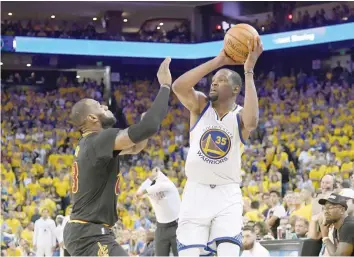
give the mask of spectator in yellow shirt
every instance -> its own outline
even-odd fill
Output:
[[[21,222],[17,219],[16,219],[13,211],[10,211],[9,214],[9,218],[5,221],[10,228],[11,228],[12,232],[13,233],[17,233],[18,229],[22,228],[21,227]]]
[[[354,172],[354,163],[352,160],[351,162],[349,157],[345,157],[343,160],[343,162],[340,170],[342,174],[343,179],[347,179],[349,178],[349,174]]]
[[[34,230],[34,223],[32,222],[30,222],[27,226],[21,233],[21,239],[25,239],[28,243],[29,241],[31,245],[32,243],[33,236]]]
[[[62,173],[60,173],[59,178],[60,179],[53,183],[53,184],[56,189],[57,194],[61,197],[65,197],[67,194],[70,188],[69,182],[66,180],[64,180],[64,174]]]
[[[22,254],[21,250],[17,247],[16,248],[15,241],[12,241],[8,243],[9,248],[6,250],[7,256],[22,256]]]
[[[301,193],[301,197],[303,204],[298,210],[295,210],[292,214],[291,212],[291,216],[297,216],[305,218],[308,221],[310,221],[312,216],[312,201],[314,192],[314,188],[313,187],[309,185],[305,185],[302,190]]]
[[[244,216],[246,216],[249,220],[254,222],[263,221],[264,219],[264,217],[260,211],[260,205],[258,201],[254,201],[252,202],[251,203],[251,208],[250,210],[246,212]]]
[[[271,179],[269,183],[269,191],[276,191],[281,192],[281,181],[280,181],[278,176],[275,174],[274,173],[271,177]]]

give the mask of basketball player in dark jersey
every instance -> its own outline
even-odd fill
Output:
[[[115,128],[111,128],[116,122],[114,115],[104,106],[92,99],[82,99],[72,107],[71,120],[80,131],[82,135],[75,152],[75,157],[72,169],[72,193],[73,207],[70,219],[64,230],[64,244],[71,256],[128,256],[121,246],[116,243],[114,234],[111,228],[117,222],[118,217],[116,208],[117,204],[119,164],[118,155],[139,153],[146,145],[147,139],[157,132],[161,123],[168,111],[168,102],[172,80],[169,68],[170,58],[166,58],[160,67],[157,76],[161,86],[158,94],[150,109],[146,113],[139,123],[133,125],[126,129],[122,130]]]

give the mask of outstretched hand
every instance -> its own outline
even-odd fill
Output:
[[[245,63],[244,66],[245,71],[253,70],[258,59],[261,54],[262,54],[263,50],[263,45],[261,41],[259,36],[254,36],[253,40],[249,40],[248,43],[248,49],[249,53]]]
[[[222,66],[227,65],[241,65],[244,63],[240,62],[237,62],[232,59],[232,58],[227,55],[224,49],[222,49],[220,53],[219,53],[217,57],[216,57],[221,64]]]
[[[170,56],[169,58],[168,56],[161,64],[157,73],[157,77],[160,84],[161,85],[167,85],[171,86],[172,82],[172,78],[169,67],[171,60]]]

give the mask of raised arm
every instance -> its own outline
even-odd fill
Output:
[[[201,92],[195,90],[194,87],[200,80],[208,74],[217,69],[225,65],[233,65],[237,64],[230,60],[232,59],[226,57],[224,51],[221,51],[221,53],[213,59],[196,67],[193,69],[185,73],[177,79],[175,81],[172,86],[173,91],[177,96],[182,103],[191,113],[200,114],[205,105],[207,101],[207,97]]]
[[[154,101],[150,109],[146,113],[139,123],[133,125],[128,128],[123,130],[119,132],[115,139],[114,146],[114,150],[122,150],[130,148],[137,144],[146,140],[150,137],[157,133],[161,123],[165,117],[167,113],[169,108],[168,104],[170,93],[170,88],[172,83],[172,79],[171,74],[169,69],[169,65],[171,60],[170,58],[166,58],[161,64],[157,74],[158,79],[161,86],[159,92]],[[140,145],[144,147],[144,144]]]
[[[257,128],[259,117],[259,110],[257,93],[253,77],[254,73],[254,68],[257,61],[259,57],[263,51],[263,46],[259,36],[254,38],[254,40],[248,42],[249,55],[244,65],[245,77],[245,92],[244,107],[241,112],[242,135],[244,139],[248,138],[251,132],[252,131]]]
[[[173,91],[181,102],[190,112],[194,113],[199,114],[203,108],[202,104],[206,102],[207,97],[201,92],[194,89],[194,86],[204,77],[208,74],[216,69],[221,67],[221,64],[219,63],[217,58],[215,58],[205,63],[204,63],[185,73],[177,79],[175,81],[172,86]]]

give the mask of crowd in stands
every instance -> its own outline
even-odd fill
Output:
[[[106,40],[133,41],[164,42],[182,43],[190,42],[191,38],[190,25],[188,21],[184,22],[180,25],[176,25],[174,29],[167,31],[156,26],[153,30],[147,30],[143,28],[136,34],[119,33],[115,35],[111,35],[104,30],[97,22],[90,22],[87,24],[71,23],[67,21],[63,21],[60,26],[50,20],[44,21],[28,21],[28,22],[12,20],[2,20],[1,25],[1,34],[11,36],[50,37],[55,38],[90,39]],[[265,34],[318,27],[354,21],[354,8],[350,8],[344,2],[333,8],[331,13],[327,13],[324,9],[319,10],[311,17],[308,11],[294,13],[291,18],[285,17],[283,22],[276,22],[275,17],[269,14],[264,24],[257,19],[249,24],[255,27],[260,34]],[[222,28],[213,32],[210,39],[215,40],[222,40],[225,32]],[[239,23],[250,23],[246,21],[239,21]]]
[[[190,42],[191,38],[190,33],[190,25],[188,21],[185,21],[180,24],[176,25],[175,25],[173,29],[169,31],[166,31],[163,26],[156,27],[152,30],[149,30],[142,28],[139,33],[139,40],[141,41],[154,42],[160,42],[169,43],[167,42],[176,43],[185,43]]]
[[[251,25],[256,28],[259,34],[267,34],[281,32],[304,29],[319,27],[328,25],[332,25],[350,22],[354,22],[354,8],[350,8],[344,3],[342,3],[337,6],[333,8],[331,13],[326,13],[325,9],[318,10],[315,14],[311,16],[307,10],[303,13],[300,11],[291,15],[291,18],[288,17],[290,16],[284,17],[284,23],[277,23],[273,15],[268,14],[267,18],[265,22],[261,22],[257,19],[252,22],[243,21],[243,23],[247,23]],[[224,30],[220,29],[213,32],[212,38],[215,40],[222,40],[224,36]]]
[[[256,83],[259,96],[260,118],[259,126],[245,147],[242,162],[242,189],[244,201],[244,224],[253,227],[258,239],[275,239],[274,227],[268,225],[269,211],[282,205],[283,213],[279,225],[289,232],[284,238],[302,238],[307,236],[312,212],[312,201],[317,193],[327,190],[327,181],[334,178],[321,179],[327,174],[335,177],[337,190],[354,186],[354,88],[353,71],[343,68],[328,71],[323,78],[301,72],[279,77],[274,72],[258,75]],[[73,103],[87,96],[102,102],[103,86],[99,81],[86,80],[79,85],[61,75],[56,81],[57,89],[45,92],[37,92],[29,88],[18,91],[2,90],[1,127],[1,228],[2,256],[34,256],[33,242],[34,224],[46,209],[53,219],[70,214],[71,209],[70,196],[70,173],[74,150],[81,134],[73,130],[68,122],[69,113]],[[122,158],[120,186],[117,209],[120,218],[115,227],[118,241],[133,255],[152,256],[156,221],[148,199],[138,200],[135,196],[136,191],[153,167],[160,166],[175,184],[181,194],[186,181],[184,166],[188,149],[189,114],[173,94],[170,101],[171,108],[161,127],[160,132],[151,138],[147,147],[140,155]],[[113,96],[122,110],[128,125],[135,123],[151,104],[160,86],[148,80],[125,80],[113,87]],[[197,87],[207,93],[209,85],[203,79]],[[238,97],[238,103],[243,105],[243,95]]]
[[[181,43],[190,41],[189,22],[184,22],[175,26],[172,30],[166,31],[162,28],[158,30],[156,26],[153,30],[147,30],[143,28],[140,29],[139,33],[134,34],[130,33],[121,33],[113,35],[105,32],[105,30],[101,26],[94,22],[89,22],[88,24],[74,23],[63,21],[59,26],[57,22],[55,23],[49,20],[43,21],[31,21],[5,20],[1,22],[1,35],[14,36],[43,37],[70,39],[81,39],[104,40],[129,41],[165,42],[179,42]]]
[[[255,20],[253,26],[260,32],[265,34],[295,30],[305,29],[324,26],[329,25],[333,25],[348,22],[354,22],[354,8],[349,9],[349,6],[344,3],[340,3],[340,4],[332,9],[331,13],[327,13],[324,9],[317,10],[315,14],[311,16],[307,10],[303,13],[299,10],[297,13],[293,13],[291,17],[287,16],[285,20],[284,24],[276,23],[273,17],[269,15],[268,16],[265,24],[260,24],[258,20]]]

